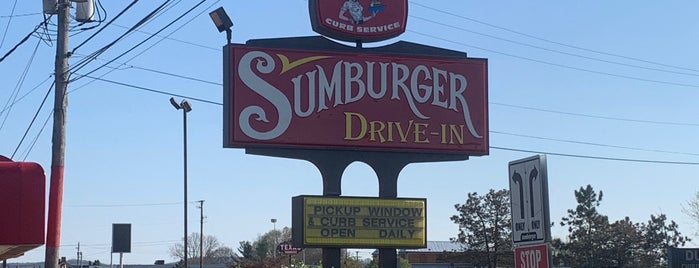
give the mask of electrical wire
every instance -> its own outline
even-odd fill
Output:
[[[604,63],[628,67],[653,71],[669,73],[681,75],[692,76],[699,76],[699,73],[691,73],[674,71],[662,69],[648,67],[618,62],[572,53],[547,48],[526,43],[508,39],[488,34],[478,32],[470,30],[460,27],[449,24],[444,23],[429,19],[416,16],[410,15],[410,17],[414,18],[435,24],[465,32],[471,33],[487,37],[494,39],[541,50],[560,54]]]
[[[167,206],[180,205],[183,203],[181,202],[172,202],[168,203],[156,203],[134,204],[106,204],[98,205],[100,204],[80,205],[67,205],[64,207],[72,207],[93,208],[118,207],[146,207],[163,206]]]
[[[41,26],[45,24],[50,20],[51,16],[49,16],[45,18],[45,20],[38,25],[17,44],[11,49],[2,57],[0,59],[0,63],[4,60],[10,55],[20,46],[28,40]]]
[[[134,31],[136,29],[144,24],[148,21],[157,13],[167,4],[172,0],[168,0],[162,4],[148,14],[143,18],[137,22],[134,26],[121,35],[116,39],[96,51],[92,53],[87,57],[77,63],[72,67],[71,66],[70,72],[76,72],[84,67],[91,61],[106,51],[118,42]]]
[[[139,53],[135,55],[125,62],[129,62],[134,59],[138,57],[158,44],[167,38],[181,29],[192,21],[206,11],[219,2],[221,1],[217,0],[197,14],[181,25],[174,30],[157,41]],[[204,0],[197,5],[197,6],[201,4],[207,0]],[[157,33],[154,34],[150,37],[157,36]],[[190,11],[197,7],[195,6],[190,10]]]
[[[99,29],[86,39],[75,47],[73,49],[70,54],[74,54],[76,50],[83,46],[85,44],[93,38],[98,34],[100,33],[110,25],[138,2],[140,0],[134,0],[126,7],[121,11],[101,28]]]
[[[0,131],[4,126],[7,119],[8,119],[12,109],[12,106],[8,107],[9,104],[15,102],[24,83],[28,74],[30,68],[32,64],[38,50],[39,44],[40,46],[41,41],[39,40],[36,45],[20,77],[10,97],[6,103],[2,111],[7,111],[4,118],[0,124]]]
[[[21,139],[17,146],[13,152],[11,158],[14,158],[15,155],[26,137],[37,117],[49,95],[49,93],[53,90],[55,83],[54,81],[51,86],[47,92],[35,114],[30,122]]]
[[[558,156],[574,158],[578,158],[598,160],[604,160],[626,162],[646,163],[659,164],[684,165],[699,165],[699,162],[691,162],[669,161],[638,159],[623,158],[605,157],[575,154],[571,154],[552,152],[533,150],[519,149],[504,147],[495,146],[491,146],[488,148],[493,149],[509,151],[530,153],[551,155]]]
[[[497,134],[513,136],[535,139],[543,140],[560,142],[576,144],[583,145],[587,145],[601,147],[622,149],[640,151],[659,153],[677,154],[695,156],[699,156],[699,154],[695,153],[681,152],[650,149],[641,148],[635,147],[621,146],[605,144],[588,142],[576,141],[572,140],[549,138],[536,136],[505,132],[491,130],[488,132]]]
[[[31,89],[23,95],[15,100],[15,101],[10,104],[2,110],[0,110],[0,115],[9,109],[10,109],[15,105],[26,97],[35,90],[41,86],[49,80],[52,76],[48,76],[48,77],[38,84],[38,85]]]
[[[648,79],[644,78],[605,72],[593,70],[561,64],[526,57],[494,50],[476,46],[448,39],[438,36],[410,30],[408,32],[455,44],[473,48],[488,52],[525,60],[572,70],[574,70],[607,76],[639,81],[668,85],[691,88],[699,88],[699,85],[673,82],[667,81]]]
[[[129,49],[118,56],[114,58],[108,62],[92,70],[85,74],[85,76],[89,75],[97,71],[120,58],[129,53],[143,44],[148,41],[156,35],[168,28],[188,14],[206,1],[207,0],[201,0],[201,1],[171,22],[156,32],[155,34],[150,36],[141,42],[135,45]],[[71,82],[73,82],[81,78],[82,76],[73,79]],[[72,71],[78,71],[81,67],[74,70]]]
[[[8,15],[4,15],[0,16],[0,19],[10,18],[17,17],[24,17],[29,16],[42,15],[43,13],[38,12],[36,13],[30,13],[22,14]]]
[[[80,75],[83,77],[89,78],[91,79],[109,83],[123,86],[137,89],[150,92],[171,96],[183,98],[187,98],[188,100],[197,101],[204,103],[212,104],[217,105],[223,105],[223,103],[212,101],[207,100],[199,98],[191,97],[183,95],[170,93],[165,91],[153,89],[145,87],[115,81],[102,78],[85,75]]]
[[[699,72],[699,70],[695,69],[678,66],[632,57],[606,52],[563,43],[539,37],[533,35],[485,22],[471,18],[462,15],[428,6],[412,1],[411,0],[410,4],[441,13],[487,26],[512,33],[533,39],[570,48],[598,54],[608,56],[616,57],[624,59],[667,67],[695,72]]]
[[[600,160],[646,163],[681,165],[699,165],[699,162],[666,161],[658,160],[636,159],[593,156],[576,154],[571,154],[552,152],[541,151],[511,148],[494,146],[490,146],[489,148],[503,150],[520,152],[545,154],[566,157]],[[173,96],[183,98],[194,101],[198,101],[204,103],[223,106],[223,103],[177,94],[173,94],[168,92],[125,83],[118,82],[100,78],[85,76],[86,77],[97,80],[123,86],[137,89],[160,94],[169,96]],[[608,147],[623,148],[620,146],[603,145]],[[503,133],[505,132],[490,131],[494,133]],[[546,138],[536,137],[542,139],[548,139]],[[668,152],[671,153],[680,153],[678,152]],[[574,142],[578,144],[583,142]],[[623,149],[632,149],[631,147]],[[688,153],[687,154],[695,155],[696,154]],[[593,145],[592,143],[587,145]],[[529,136],[534,137],[536,136]]]
[[[26,161],[29,155],[33,149],[44,130],[47,125],[47,124],[52,117],[53,113],[53,111],[51,111],[48,115],[42,126],[32,141],[29,147],[28,147],[21,153],[24,155],[22,161]]]
[[[561,111],[532,107],[517,105],[495,102],[489,102],[489,105],[495,105],[528,110],[558,114],[561,114],[574,116],[591,118],[608,120],[629,122],[662,125],[687,126],[698,127],[699,123],[690,123],[676,122],[658,121],[644,120],[624,118],[604,116],[576,113]]]
[[[222,49],[205,45],[192,42],[168,37],[158,36],[156,34],[156,37],[165,38],[165,39],[173,41],[190,45],[215,51],[219,52]],[[148,35],[154,35],[151,33],[146,31],[140,30],[135,31],[141,33]],[[127,29],[128,27],[116,24],[114,24],[114,26],[122,28]]]
[[[14,4],[13,4],[11,12],[5,29],[3,35],[1,40],[0,38],[0,49],[1,49],[4,43],[5,39],[13,18],[15,10],[18,0],[15,0]]]

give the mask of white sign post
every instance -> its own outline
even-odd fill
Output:
[[[509,180],[512,221],[513,239],[515,246],[530,244],[539,244],[551,241],[550,234],[548,186],[546,163],[546,158],[544,154],[509,162]]]

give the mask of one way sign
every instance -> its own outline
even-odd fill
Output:
[[[548,193],[548,186],[545,154],[509,162],[509,180],[512,221],[513,241],[515,245],[550,242],[549,206]]]

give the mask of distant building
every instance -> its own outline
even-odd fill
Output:
[[[399,249],[397,253],[401,257],[408,260],[412,268],[474,268],[487,267],[487,256],[485,252],[477,251],[465,250],[461,244],[448,241],[427,241],[427,247],[418,249]],[[507,268],[514,267],[514,254],[511,250],[507,252],[497,252],[498,263],[498,267]],[[378,255],[378,250],[373,253],[376,258]]]

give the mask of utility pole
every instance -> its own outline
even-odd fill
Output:
[[[63,187],[64,166],[65,160],[65,129],[67,101],[67,90],[69,73],[68,64],[68,37],[70,18],[70,0],[58,0],[57,7],[57,18],[58,28],[56,44],[55,69],[55,96],[53,116],[52,159],[50,180],[49,205],[46,240],[45,263],[45,268],[58,268],[61,222]]]
[[[80,268],[81,266],[81,257],[82,253],[80,251],[80,244],[78,241],[77,250],[77,261],[76,259],[77,267]]]
[[[203,211],[203,206],[204,200],[200,200],[196,202],[198,202],[200,203],[198,209],[199,207],[201,212],[200,219],[200,258],[199,262],[200,264],[200,268],[203,268],[203,236],[204,238],[203,229],[203,222],[204,218]]]

